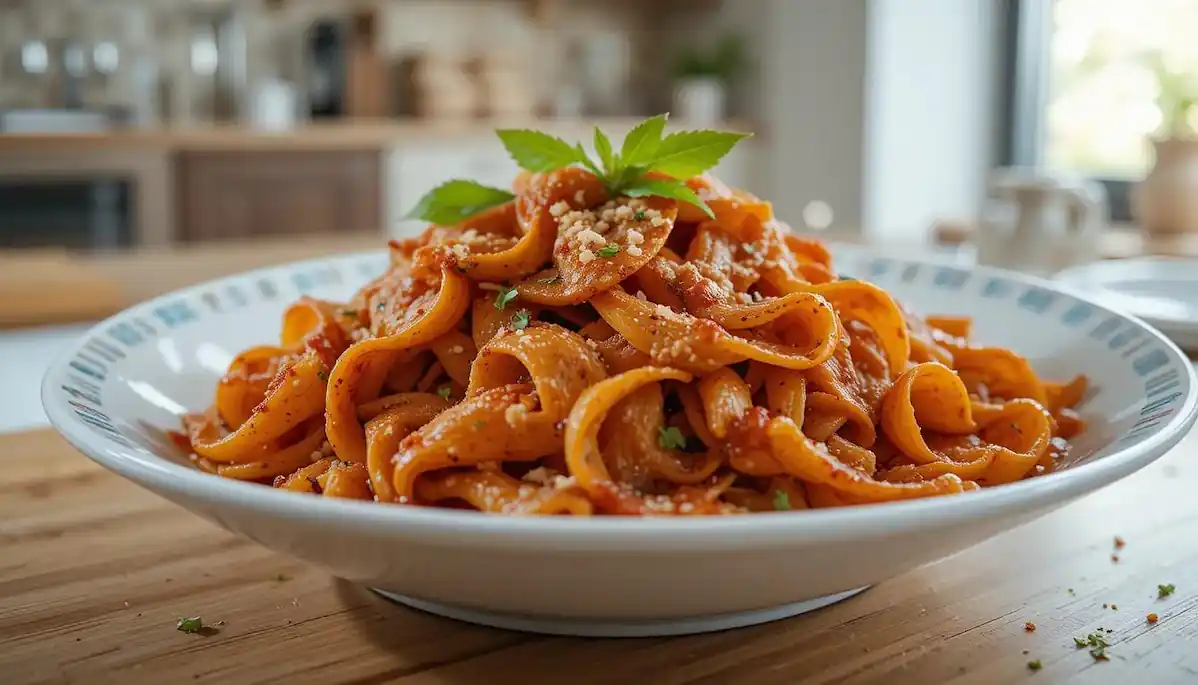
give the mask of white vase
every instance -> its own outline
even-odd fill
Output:
[[[1177,137],[1153,140],[1156,157],[1155,165],[1147,177],[1135,187],[1132,197],[1133,216],[1148,235],[1169,235],[1198,232],[1198,138]]]
[[[712,126],[723,122],[725,111],[725,88],[723,82],[713,78],[698,78],[679,81],[675,86],[673,107],[671,113],[673,117],[696,125]]]

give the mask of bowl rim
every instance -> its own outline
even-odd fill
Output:
[[[829,246],[859,258],[885,259],[901,263],[951,267],[1063,294],[1142,328],[1187,375],[1188,392],[1180,408],[1151,437],[1100,459],[1031,479],[957,496],[946,496],[836,508],[722,517],[562,517],[502,516],[431,507],[381,506],[373,502],[309,497],[208,474],[146,450],[119,445],[92,432],[69,409],[56,390],[68,362],[93,336],[124,318],[137,315],[169,301],[242,280],[288,273],[300,267],[359,261],[385,255],[385,249],[342,253],[241,272],[179,289],[136,304],[97,323],[57,357],[42,378],[41,401],[52,426],[77,449],[101,466],[156,492],[169,492],[216,505],[315,525],[326,524],[374,534],[393,534],[431,544],[493,548],[517,547],[585,551],[621,551],[667,552],[700,548],[710,551],[877,537],[913,528],[953,527],[964,522],[1063,503],[1114,482],[1150,464],[1183,439],[1198,418],[1198,379],[1193,362],[1162,333],[1132,314],[1114,309],[1050,280],[991,267],[955,263],[942,258],[891,256],[852,244]]]

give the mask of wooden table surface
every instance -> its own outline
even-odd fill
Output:
[[[943,561],[911,572],[825,610],[763,626],[694,637],[629,640],[566,639],[522,634],[465,625],[388,603],[367,590],[244,541],[99,468],[47,429],[0,437],[0,683],[385,683],[572,683],[836,684],[1015,683],[1198,683],[1198,542],[1198,434],[1148,469],[1051,515]],[[1109,661],[1097,661],[1072,640],[1108,628]],[[197,615],[219,632],[204,636],[176,631],[178,617]],[[1174,595],[1158,599],[1159,584],[1175,584]],[[1116,535],[1127,541],[1114,561]],[[1145,620],[1150,611],[1160,615],[1155,626]]]

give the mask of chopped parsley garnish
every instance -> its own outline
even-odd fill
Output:
[[[757,246],[753,243],[745,243],[740,247],[748,254],[755,254],[757,251]]]
[[[537,282],[543,285],[550,285],[560,281],[560,275],[555,274],[555,275],[550,276],[538,279],[537,278]]]
[[[177,630],[182,632],[195,634],[200,632],[204,629],[202,618],[198,616],[194,617],[186,618],[182,617],[178,619],[177,626]]]
[[[329,376],[328,372],[322,369],[317,372],[317,377],[322,381],[327,381]]]
[[[680,450],[686,448],[686,438],[680,430],[676,427],[659,427],[658,443],[661,448],[666,449],[676,449]]]
[[[620,246],[615,243],[609,243],[595,251],[595,254],[600,257],[609,258],[613,257],[620,252]]]
[[[1038,659],[1027,662],[1027,669],[1034,671],[1038,671],[1042,669],[1042,661]]]
[[[502,311],[505,307],[517,297],[518,293],[516,288],[502,287],[502,285],[496,296],[494,303],[495,309]]]
[[[436,390],[436,394],[443,399],[449,401],[452,390],[450,385],[445,385],[440,387]]]
[[[1175,585],[1170,583],[1171,584],[1158,584],[1158,599],[1162,599],[1173,594],[1175,591]]]
[[[512,316],[512,325],[515,330],[523,330],[530,324],[530,312],[524,309],[520,309]]]
[[[645,211],[641,210],[637,210],[634,215],[634,220],[639,221],[644,221],[646,217]]]
[[[776,511],[784,511],[791,510],[791,505],[788,493],[781,490],[774,491],[773,500],[773,506]]]

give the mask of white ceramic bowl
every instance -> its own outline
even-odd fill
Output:
[[[95,461],[223,527],[422,609],[480,623],[536,631],[591,635],[660,635],[723,629],[794,615],[936,560],[1050,511],[1148,465],[1181,439],[1195,419],[1197,382],[1191,364],[1168,340],[1141,322],[1053,288],[1049,283],[1001,271],[906,261],[843,247],[836,251],[840,272],[879,283],[922,312],[974,315],[978,340],[1013,348],[1031,359],[1038,372],[1063,380],[1082,372],[1094,381],[1081,413],[1091,422],[1067,468],[1047,476],[965,495],[859,507],[721,518],[633,518],[499,517],[470,512],[323,499],[215,477],[193,469],[164,436],[184,412],[209,405],[217,379],[237,350],[276,339],[283,307],[302,293],[342,299],[386,264],[384,253],[343,256],[253,272],[188,289],[138,305],[96,326],[46,374],[42,392],[46,413],[66,438]]]

